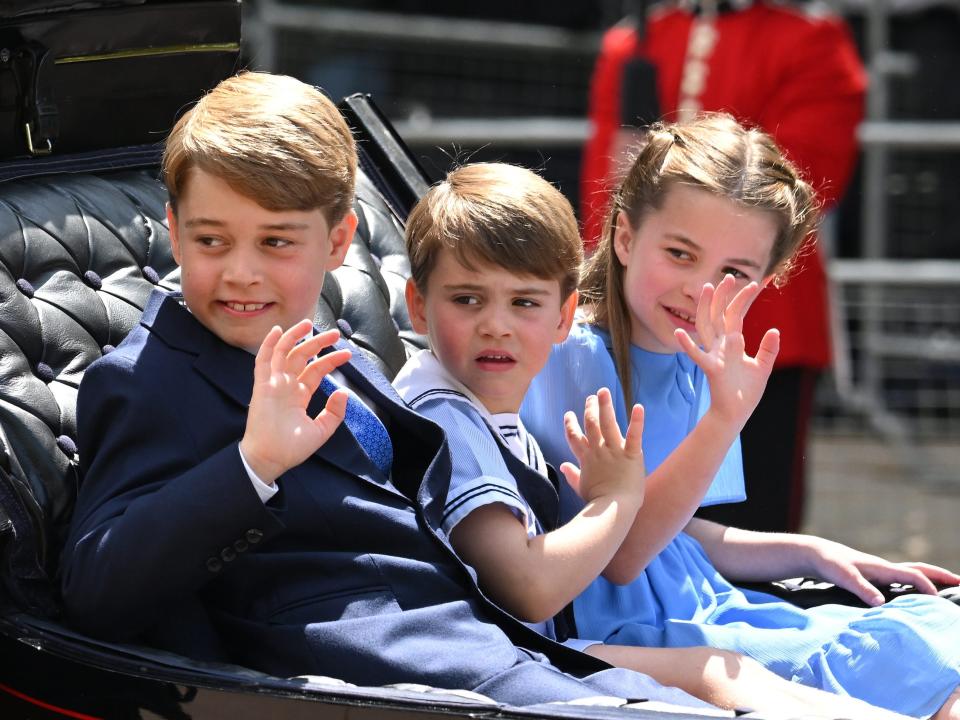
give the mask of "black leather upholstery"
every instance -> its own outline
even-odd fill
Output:
[[[122,171],[97,175],[60,175],[0,184],[0,554],[3,604],[50,617],[58,616],[57,563],[78,486],[75,407],[78,386],[86,366],[118,344],[139,319],[141,310],[154,285],[173,290],[179,286],[179,271],[170,253],[164,208],[167,193],[153,171]],[[317,318],[322,325],[337,325],[391,377],[402,365],[410,348],[423,346],[423,339],[411,332],[402,293],[409,270],[399,222],[366,175],[359,178],[356,207],[361,222],[344,266],[327,277]]]

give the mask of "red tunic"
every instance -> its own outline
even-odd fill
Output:
[[[707,60],[706,85],[699,98],[703,110],[726,110],[745,123],[758,125],[771,134],[819,192],[827,207],[839,199],[850,177],[856,156],[855,128],[862,119],[866,75],[846,25],[837,17],[788,5],[759,2],[744,10],[720,14],[716,19],[717,41]],[[683,67],[693,15],[673,7],[653,12],[648,22],[646,40],[641,45],[633,29],[616,26],[606,33],[591,83],[590,110],[593,131],[585,149],[581,189],[584,237],[589,246],[598,238],[609,193],[605,180],[609,172],[611,144],[621,121],[620,86],[624,62],[639,54],[657,66],[660,109],[668,120],[677,111]],[[781,348],[777,366],[826,367],[830,361],[826,278],[820,251],[814,246],[803,258],[783,289],[769,288],[762,293],[747,316],[746,333],[749,351],[754,352],[764,330],[774,326],[781,330]]]

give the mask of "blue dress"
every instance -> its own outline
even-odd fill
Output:
[[[876,609],[830,605],[804,610],[766,594],[735,588],[718,573],[696,539],[681,532],[632,583],[619,587],[599,577],[575,602],[576,627],[582,636],[604,639],[607,644],[671,647],[703,645],[745,653],[780,676],[815,687],[852,696],[915,717],[930,717],[960,684],[960,607],[941,598],[923,595],[902,596]],[[555,347],[546,366],[532,384],[520,413],[525,425],[538,440],[548,463],[573,460],[563,434],[562,413],[572,409],[582,417],[584,397],[605,385],[619,402],[618,417],[622,428],[626,415],[606,333],[589,325],[576,325],[565,343]],[[701,400],[707,390],[700,371],[684,354],[662,355],[632,347],[634,397],[647,409],[643,443],[648,473],[676,447],[705,409]],[[717,502],[737,497],[738,448],[728,458],[707,495]],[[563,518],[577,511],[580,500],[568,489],[561,498]]]

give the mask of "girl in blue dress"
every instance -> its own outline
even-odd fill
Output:
[[[960,584],[960,575],[922,563],[895,564],[818,537],[759,533],[729,528],[692,516],[701,504],[742,499],[742,474],[736,437],[751,409],[742,406],[766,381],[780,342],[776,329],[767,332],[754,359],[746,359],[739,324],[758,287],[781,280],[817,220],[814,193],[764,132],[744,128],[728,116],[714,114],[679,125],[655,125],[613,200],[604,238],[587,265],[581,285],[585,314],[530,386],[520,415],[552,465],[574,460],[564,437],[563,413],[582,408],[587,395],[609,386],[618,399],[617,420],[624,426],[627,407],[638,401],[646,408],[643,448],[648,473],[645,502],[612,565],[574,601],[578,633],[613,644],[661,647],[708,646],[742,652],[783,677],[864,700],[914,717],[960,720],[960,608],[935,595],[935,584]],[[728,579],[744,582],[815,575],[854,592],[869,605],[867,609],[833,605],[804,610],[769,595],[737,588]],[[692,469],[683,482],[663,483],[657,470],[678,446],[720,433],[733,445],[716,477]],[[911,583],[922,592],[885,603],[874,584]],[[744,357],[740,383],[712,382],[722,373],[725,357]],[[567,487],[562,514],[569,518],[582,504]],[[711,302],[715,295],[734,298],[731,302]]]

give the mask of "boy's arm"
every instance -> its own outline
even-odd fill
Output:
[[[151,378],[149,385],[135,379],[135,361],[113,361],[88,369],[77,404],[81,459],[88,465],[64,554],[63,595],[68,614],[77,626],[99,636],[120,639],[134,638],[162,617],[166,607],[215,578],[238,542],[255,546],[284,527],[263,504],[251,483],[236,440],[209,455],[191,434],[192,425],[181,416],[188,409],[174,405],[181,394],[164,387],[164,377]],[[350,356],[348,351],[331,353],[311,362],[317,350],[335,341],[336,332],[317,335],[297,345],[297,341],[312,331],[308,320],[281,334],[277,327],[267,336],[257,357],[254,388],[243,438],[257,441],[243,454],[258,476],[271,483],[279,474],[300,462],[328,438],[342,418],[344,397],[335,392],[318,418],[309,418],[304,410],[324,374]]]
[[[924,563],[892,563],[879,557],[858,551],[842,544],[814,536],[784,533],[764,533],[728,527],[695,517],[685,530],[698,540],[719,572],[733,581],[768,581],[800,576],[810,576],[831,582],[852,592],[871,605],[883,604],[884,597],[874,584],[888,585],[892,583],[911,584],[926,594],[936,594],[936,583],[948,585],[960,583],[960,576],[942,568]]]
[[[711,406],[692,431],[648,477],[645,502],[623,544],[603,574],[611,582],[622,584],[631,582],[690,521],[700,504],[729,449],[760,399],[779,347],[779,337],[775,330],[768,331],[755,358],[745,355],[742,331],[743,316],[760,290],[756,283],[750,283],[734,295],[735,281],[728,274],[715,290],[709,284],[704,287],[698,306],[696,325],[700,348],[683,330],[676,333],[684,349],[705,373],[710,384]]]
[[[609,391],[605,389],[588,399],[584,415],[585,430],[582,434],[572,413],[567,416],[567,435],[581,464],[580,470],[567,464],[561,469],[586,501],[586,506],[571,521],[554,531],[529,538],[525,526],[506,505],[495,503],[478,507],[459,522],[451,532],[451,542],[462,559],[476,569],[481,586],[492,599],[516,616],[529,622],[540,622],[556,614],[579,594],[599,575],[621,543],[643,501],[642,408],[635,408],[625,440],[620,434]]]

